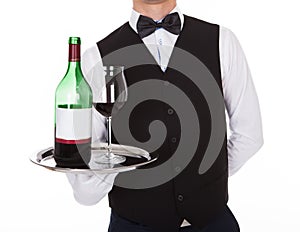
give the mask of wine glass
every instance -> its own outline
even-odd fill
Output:
[[[95,163],[114,164],[118,164],[123,162],[126,160],[126,156],[117,155],[112,152],[111,143],[111,128],[112,112],[113,108],[118,110],[123,106],[127,99],[127,85],[124,74],[124,67],[122,66],[108,65],[110,66],[103,66],[104,70],[104,80],[97,80],[92,83],[93,88],[93,104],[96,110],[106,118],[107,124],[107,152],[103,155],[95,158]],[[101,79],[101,76],[97,77]]]

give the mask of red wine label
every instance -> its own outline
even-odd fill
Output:
[[[92,133],[91,127],[92,127],[91,123],[92,109],[70,109],[56,108],[56,142],[67,144],[80,144],[90,142]]]
[[[58,138],[57,137],[55,141],[58,143],[69,144],[84,144],[89,143],[91,142],[91,138],[87,139],[77,140],[66,140]]]

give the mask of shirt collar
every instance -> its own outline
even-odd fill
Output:
[[[129,22],[129,23],[132,29],[137,33],[138,33],[137,30],[137,23],[139,18],[141,14],[133,9],[132,10],[131,16]],[[173,13],[177,12],[179,15],[181,22],[181,30],[182,30],[184,22],[184,16],[181,12],[178,6],[177,6],[169,13]]]

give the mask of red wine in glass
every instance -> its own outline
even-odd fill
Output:
[[[116,164],[124,162],[126,160],[125,156],[122,156],[114,154],[111,149],[111,124],[112,112],[114,108],[119,109],[123,106],[127,99],[127,85],[124,74],[124,66],[115,66],[111,65],[109,66],[104,66],[105,75],[104,76],[104,80],[97,80],[94,76],[92,85],[93,91],[93,105],[98,112],[106,118],[107,122],[107,137],[108,141],[107,152],[104,156],[100,156],[95,159],[95,162],[100,163],[105,163]]]
[[[114,103],[104,103],[98,102],[100,103],[93,103],[93,105],[97,111],[105,117],[111,117],[112,112],[114,105]]]

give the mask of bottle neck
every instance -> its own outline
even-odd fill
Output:
[[[68,73],[76,74],[77,73],[81,73],[80,50],[80,44],[69,44],[69,50],[68,67]],[[75,75],[77,79],[78,78],[81,79],[81,75]]]
[[[69,61],[68,64],[68,73],[72,72],[70,73],[81,71],[81,65],[80,61],[75,61],[77,62],[73,61]]]

